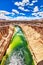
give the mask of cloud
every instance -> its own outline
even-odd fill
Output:
[[[43,17],[43,12],[38,12],[39,16]]]
[[[32,13],[33,16],[38,16],[38,14],[36,13]]]
[[[20,5],[20,2],[15,2],[14,4],[18,6]]]
[[[0,10],[0,19],[5,19],[5,20],[9,20],[12,19],[12,17],[16,14],[12,12],[9,12],[4,10]],[[11,14],[11,16],[8,15]],[[12,17],[11,17],[12,16]]]
[[[0,13],[0,19],[10,20],[12,18],[9,16],[7,16],[2,13],[1,15]]]
[[[2,10],[0,10],[0,15],[1,13],[6,14],[12,14],[10,12]]]
[[[32,3],[38,2],[38,0],[33,0]]]
[[[34,10],[32,11],[34,12],[38,12],[39,11],[38,6],[35,6]]]
[[[32,3],[28,5],[32,6],[35,5],[33,4],[39,1],[37,0],[32,0]]]
[[[20,13],[20,15],[26,15],[24,13]]]
[[[17,8],[23,11],[29,12],[29,10],[28,9],[24,9],[24,7],[19,7]]]
[[[11,13],[12,16],[16,14],[12,12]]]
[[[0,15],[4,14],[2,15],[7,15],[10,16],[8,15],[14,16],[15,14],[16,13],[6,11],[4,10],[0,10]]]
[[[38,12],[36,13],[32,13],[32,15],[37,17],[38,16],[42,17],[43,19],[43,12]]]
[[[32,0],[32,3],[30,4],[30,0],[22,0],[22,2],[15,2],[14,5],[21,6],[29,5],[31,6],[36,2],[38,2],[38,0]]]
[[[30,1],[28,0],[22,0],[22,3],[28,3]]]
[[[20,21],[24,20],[27,21],[25,20],[29,20],[29,18],[25,16],[26,17],[22,16],[20,16],[13,19],[18,20],[22,20]]]
[[[39,16],[35,17],[32,17],[20,16],[14,18],[9,16],[7,16],[3,14],[1,14],[0,17],[0,19],[11,20],[15,20],[22,21],[26,21],[38,19],[39,19],[43,17],[37,17]]]
[[[29,3],[29,0],[22,0],[22,2],[15,2],[14,5],[21,6],[25,6],[25,4]]]
[[[24,6],[25,4],[26,3],[19,2],[15,2],[15,5],[20,6]]]
[[[23,16],[19,16],[12,19],[13,20],[24,21],[35,20],[36,19],[40,19],[41,17],[36,16],[38,17],[29,17]]]
[[[24,6],[28,4],[29,4],[29,0],[22,0],[22,2],[16,2],[13,4],[18,6],[18,10],[19,8],[20,10],[28,12],[29,10],[28,9],[24,9]]]
[[[33,3],[30,3],[32,4],[28,4],[31,6],[33,6]]]
[[[14,2],[14,5],[18,6],[18,10],[19,9],[23,11],[29,12],[29,10],[24,8],[25,6],[29,7],[27,6],[33,6],[35,2],[39,2],[36,0],[32,0],[31,4],[30,1],[31,0],[23,0],[21,1],[17,2],[19,1]],[[34,9],[34,12],[37,12],[38,11],[38,7],[37,5]]]
[[[18,11],[14,9],[12,9],[12,12],[18,14],[19,14],[19,11]]]

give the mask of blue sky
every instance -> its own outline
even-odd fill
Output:
[[[36,19],[43,18],[43,0],[0,0],[0,19],[13,20],[27,20]]]

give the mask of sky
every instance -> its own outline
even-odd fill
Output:
[[[43,0],[0,0],[0,19],[13,20],[25,20],[38,19],[43,18]]]

